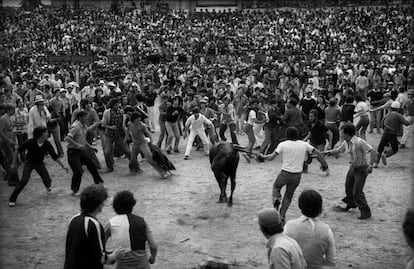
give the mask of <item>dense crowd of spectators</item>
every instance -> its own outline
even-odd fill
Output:
[[[184,55],[188,56],[226,54],[241,56],[252,53],[269,55],[288,54],[342,54],[356,52],[360,54],[408,53],[413,50],[413,28],[412,9],[406,6],[392,7],[354,8],[270,10],[263,13],[238,11],[229,13],[170,12],[166,14],[140,12],[136,10],[122,14],[100,10],[73,10],[63,9],[52,12],[45,8],[27,12],[1,12],[2,21],[1,50],[9,55],[15,60],[26,57],[35,60],[37,56],[64,55],[151,55],[155,54],[170,55]]]
[[[170,154],[180,154],[180,137],[185,139],[190,125],[193,132],[188,140],[184,159],[189,160],[193,145],[208,152],[208,145],[227,140],[225,131],[229,130],[232,143],[237,144],[241,135],[247,135],[248,139],[246,161],[250,159],[255,148],[263,154],[270,153],[283,138],[288,127],[296,127],[300,132],[300,137],[321,151],[333,148],[341,143],[340,126],[353,122],[356,126],[356,135],[367,141],[366,131],[382,133],[388,128],[381,120],[386,113],[403,113],[411,123],[414,116],[414,64],[411,53],[414,49],[412,7],[395,6],[384,8],[349,8],[273,10],[268,12],[198,13],[175,12],[150,14],[135,11],[122,14],[98,10],[58,10],[52,13],[45,9],[37,9],[31,12],[15,11],[1,12],[2,30],[0,49],[17,63],[1,71],[0,94],[0,127],[1,138],[0,163],[8,174],[13,160],[13,147],[30,137],[33,129],[40,126],[46,127],[53,136],[58,156],[65,156],[61,142],[69,132],[70,126],[79,126],[79,115],[87,116],[87,144],[94,144],[100,137],[108,172],[115,170],[113,156],[127,156],[131,164],[137,165],[138,146],[147,145],[144,135],[152,143],[152,132],[160,131],[155,144]],[[57,55],[99,56],[99,61],[83,63],[43,64],[40,58]],[[414,125],[402,129],[402,124],[393,135],[402,136],[399,147],[404,147]],[[117,54],[125,55],[123,63],[109,63],[105,58]],[[156,167],[163,179],[168,173]],[[195,139],[194,130],[197,126],[199,139]],[[151,160],[149,150],[138,149],[145,153]],[[79,186],[72,191],[79,196]],[[134,131],[140,141],[134,141],[134,135]]]

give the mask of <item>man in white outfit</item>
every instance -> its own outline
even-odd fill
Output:
[[[204,126],[205,124],[210,125],[212,126],[212,122],[204,116],[205,115],[200,114],[200,111],[198,107],[193,108],[193,115],[190,116],[187,120],[185,125],[184,136],[188,133],[188,129],[190,129],[190,133],[189,138],[186,149],[184,159],[188,161],[192,147],[195,137],[198,135],[202,141],[202,142],[204,146],[204,150],[207,155],[209,154],[209,142],[206,135]]]
[[[33,137],[33,132],[34,128],[41,126],[47,127],[47,123],[50,118],[51,118],[51,114],[50,113],[45,105],[45,101],[41,95],[36,95],[34,100],[34,104],[35,104],[29,111],[28,135],[29,139]]]

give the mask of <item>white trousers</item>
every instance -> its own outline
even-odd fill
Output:
[[[188,141],[185,152],[185,156],[189,156],[191,151],[194,140],[197,135],[200,137],[204,146],[204,150],[207,155],[209,152],[209,142],[206,135],[204,128],[202,129],[194,130],[190,130],[189,138]]]
[[[400,141],[401,144],[406,144],[407,141],[410,134],[412,134],[414,131],[414,124],[413,124],[406,126],[404,124],[403,129],[403,135]],[[413,116],[405,116],[405,118],[407,121],[411,121],[412,117]]]
[[[154,106],[150,106],[149,108],[148,106],[148,124],[151,129],[155,131],[156,130],[155,119]]]

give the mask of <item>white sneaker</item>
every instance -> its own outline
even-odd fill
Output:
[[[9,202],[8,205],[10,207],[15,207],[16,203],[14,202]]]
[[[79,191],[77,192],[72,192],[72,194],[71,195],[75,197],[79,197],[80,195]]]
[[[51,187],[47,187],[49,188],[46,188],[48,194],[50,194],[52,190]]]

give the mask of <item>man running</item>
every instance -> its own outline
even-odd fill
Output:
[[[295,190],[299,184],[303,170],[303,166],[305,159],[308,154],[312,154],[316,156],[321,165],[321,170],[328,172],[328,165],[321,152],[306,142],[299,140],[299,132],[297,128],[293,127],[289,127],[286,131],[286,141],[281,142],[273,153],[266,155],[261,155],[264,159],[273,160],[278,155],[282,155],[282,166],[281,171],[275,181],[273,187],[273,205],[278,211],[280,203],[281,203],[280,214],[283,221],[285,220],[285,215],[288,209]],[[286,185],[286,190],[282,202],[281,201],[281,188]]]

